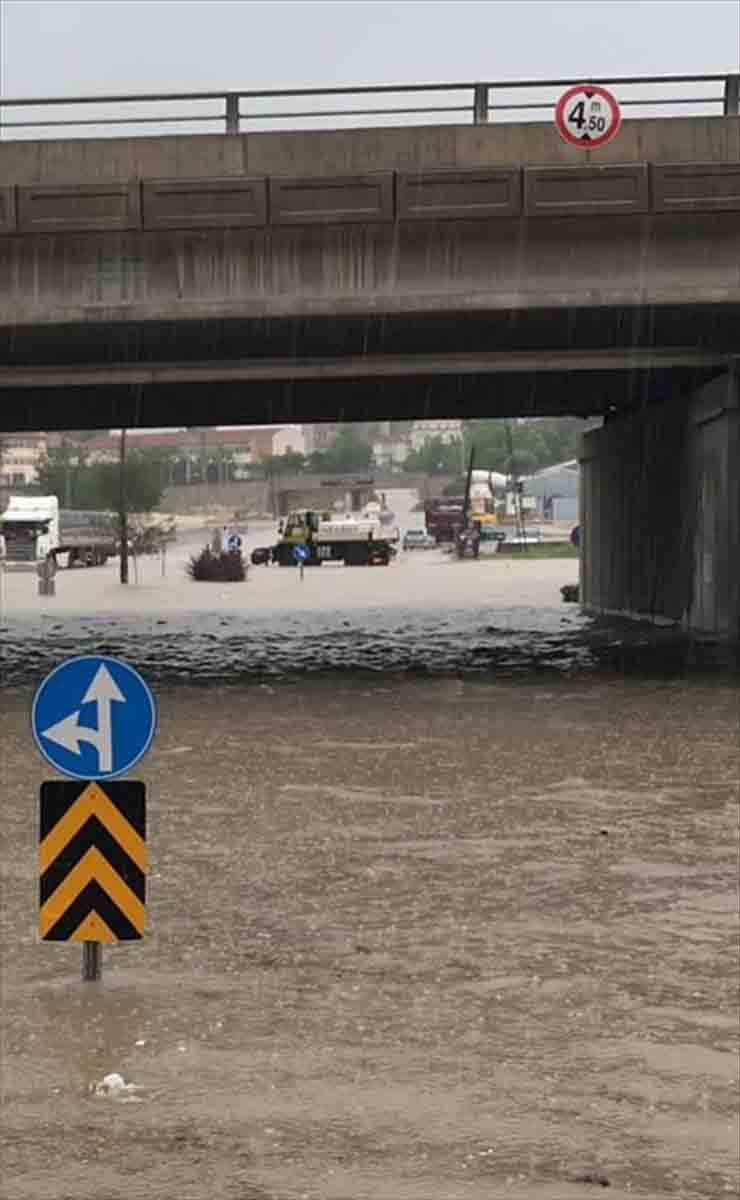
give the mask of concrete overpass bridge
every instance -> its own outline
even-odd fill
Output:
[[[717,115],[629,119],[611,144],[591,153],[562,143],[551,120],[520,124],[492,122],[476,84],[472,124],[242,133],[227,97],[227,133],[194,135],[0,141],[0,424],[5,429],[392,419],[425,416],[603,414],[609,425],[584,440],[584,598],[595,609],[679,620],[696,629],[740,634],[740,590],[737,570],[740,450],[735,356],[740,352],[740,127],[735,76],[724,86],[724,111]]]

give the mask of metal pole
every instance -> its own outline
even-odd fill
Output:
[[[239,103],[240,98],[238,93],[227,93],[225,98],[226,102],[226,109],[225,114],[227,134],[238,134],[240,130]]]
[[[474,124],[479,124],[488,123],[489,119],[489,89],[487,84],[476,83],[474,89],[473,120]]]
[[[128,585],[129,579],[128,526],[127,500],[126,489],[126,431],[125,427],[121,429],[119,451],[119,519],[120,541],[120,582]]]
[[[83,981],[90,981],[95,982],[100,980],[102,975],[102,946],[100,942],[87,941],[83,941],[82,976]]]
[[[724,116],[736,115],[740,115],[740,75],[728,75],[725,81],[724,104]]]

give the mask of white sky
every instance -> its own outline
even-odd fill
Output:
[[[0,0],[0,92],[8,97],[152,90],[278,87],[365,83],[437,81],[730,71],[740,68],[740,0],[578,0],[574,2],[470,0],[272,0],[268,3],[249,0]]]

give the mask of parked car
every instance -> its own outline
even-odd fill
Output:
[[[404,551],[412,549],[431,549],[436,548],[436,542],[435,538],[424,530],[419,529],[408,530],[403,537],[402,547]]]

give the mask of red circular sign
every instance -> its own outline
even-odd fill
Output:
[[[558,132],[565,141],[585,149],[592,149],[604,145],[618,133],[621,122],[621,111],[616,98],[605,88],[591,84],[580,84],[570,88],[559,98],[555,112],[555,122]]]

